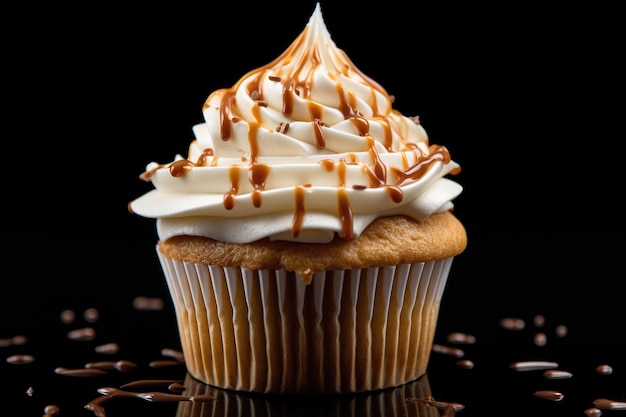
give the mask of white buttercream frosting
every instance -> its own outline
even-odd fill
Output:
[[[157,235],[163,240],[176,235],[204,236],[225,242],[246,243],[263,238],[308,242],[329,242],[336,234],[347,239],[357,237],[375,218],[403,214],[422,221],[434,213],[450,210],[463,187],[446,177],[460,170],[445,147],[431,144],[417,117],[406,117],[392,107],[393,100],[380,85],[363,74],[334,43],[325,25],[318,3],[305,29],[281,56],[268,64],[244,75],[233,87],[214,91],[203,106],[204,123],[193,126],[194,139],[190,144],[187,159],[179,155],[170,163],[150,163],[140,178],[152,182],[155,188],[130,203],[129,209],[138,215],[157,219]]]

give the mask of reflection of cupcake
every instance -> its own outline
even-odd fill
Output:
[[[402,416],[411,417],[438,417],[442,414],[438,409],[424,401],[432,399],[431,389],[427,375],[397,388],[351,395],[326,396],[322,399],[317,396],[272,396],[233,392],[212,387],[196,380],[188,373],[184,382],[186,396],[209,395],[214,397],[215,401],[199,402],[181,401],[178,406],[176,417],[258,416],[275,417],[309,416],[340,417],[360,417],[384,415],[386,417]]]
[[[193,127],[196,139],[192,141],[187,160],[180,157],[168,164],[151,163],[141,178],[152,181],[156,188],[129,204],[131,212],[157,219],[158,253],[175,306],[182,346],[189,373],[199,380],[218,387],[243,391],[277,393],[349,393],[397,386],[422,376],[426,371],[441,298],[453,258],[466,248],[466,230],[451,212],[453,199],[461,192],[461,186],[445,177],[460,170],[444,146],[431,145],[416,116],[409,119],[392,108],[392,99],[383,88],[360,72],[330,38],[318,5],[301,35],[274,61],[245,75],[233,88],[217,90],[209,96],[203,110],[205,122]]]

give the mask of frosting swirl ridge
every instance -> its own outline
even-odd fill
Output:
[[[461,170],[445,147],[431,144],[417,117],[407,117],[392,107],[393,100],[384,88],[361,72],[334,43],[325,25],[318,3],[305,29],[280,56],[266,65],[248,72],[232,87],[217,90],[210,94],[203,107],[204,122],[193,126],[194,139],[190,144],[187,158],[177,155],[174,161],[166,164],[150,163],[140,178],[152,182],[155,188],[129,204],[130,211],[146,217],[157,218],[157,229],[160,239],[182,234],[204,236],[228,242],[245,243],[264,238],[308,242],[328,242],[336,236],[347,239],[357,237],[377,217],[400,214],[423,220],[434,213],[453,209],[452,201],[463,190],[460,185],[445,177]]]

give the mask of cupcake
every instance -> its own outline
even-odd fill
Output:
[[[154,188],[128,204],[131,213],[156,220],[156,249],[172,299],[187,370],[193,378],[218,388],[257,393],[292,394],[342,394],[376,390],[405,384],[425,375],[433,341],[441,299],[454,257],[462,253],[468,243],[464,226],[452,212],[453,202],[463,188],[449,177],[461,171],[445,146],[431,144],[417,116],[408,117],[393,108],[393,100],[383,87],[362,73],[332,40],[318,3],[303,31],[277,59],[244,75],[234,86],[211,92],[201,110],[205,121],[194,126],[187,157],[178,155],[169,163],[150,162],[139,178],[152,182]]]

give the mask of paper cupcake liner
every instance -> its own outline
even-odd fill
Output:
[[[173,301],[184,356],[188,372],[199,381],[221,388],[260,393],[350,393],[376,390],[400,385],[412,381],[425,374],[432,345],[441,298],[453,258],[430,262],[364,269],[317,272],[309,286],[294,272],[217,267],[173,260],[164,256],[157,250]]]
[[[241,416],[285,417],[302,416],[347,417],[372,417],[376,416],[395,417],[437,417],[441,415],[438,409],[418,400],[432,399],[432,394],[427,375],[397,388],[373,392],[350,395],[326,396],[273,396],[236,392],[216,388],[197,380],[188,372],[183,383],[186,388],[184,394],[189,396],[208,395],[213,397],[214,401],[199,402],[185,401],[179,403],[175,417],[208,417]]]

